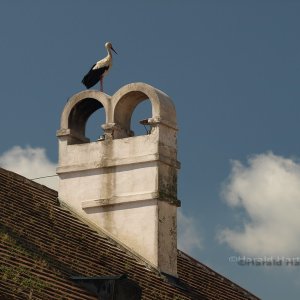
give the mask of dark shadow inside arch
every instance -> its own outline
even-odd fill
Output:
[[[102,108],[103,108],[103,106],[100,102],[95,99],[91,98],[86,98],[78,102],[76,106],[72,109],[69,115],[68,122],[68,127],[71,131],[74,136],[75,134],[77,138],[82,139],[82,141],[87,140],[84,142],[88,142],[86,135],[86,125],[88,120],[93,113],[98,110]]]

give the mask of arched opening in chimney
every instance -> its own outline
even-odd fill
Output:
[[[114,119],[117,125],[120,126],[122,133],[121,137],[127,137],[141,135],[149,134],[151,129],[148,124],[148,119],[153,117],[153,104],[151,100],[144,92],[138,91],[130,91],[122,96],[119,100],[115,108],[114,113]]]
[[[71,131],[72,139],[69,140],[69,144],[74,144],[90,142],[90,140],[97,140],[102,132],[101,125],[105,123],[105,111],[102,104],[98,100],[91,98],[84,98],[75,105],[71,110],[68,119],[68,127]]]
[[[145,99],[136,106],[131,116],[130,125],[130,129],[133,133],[135,137],[136,136],[150,134],[151,130],[151,127],[147,124],[147,120],[152,117],[152,107],[151,103],[149,99]]]

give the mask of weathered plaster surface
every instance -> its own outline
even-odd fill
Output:
[[[162,92],[144,83],[133,83],[123,87],[111,97],[103,93],[95,91],[83,91],[70,98],[62,113],[61,126],[57,133],[59,144],[59,164],[57,171],[60,179],[59,188],[59,199],[81,216],[103,229],[115,238],[137,253],[159,270],[177,276],[177,262],[176,209],[180,203],[177,199],[177,170],[180,166],[177,160],[177,135],[176,114],[174,106],[170,98]],[[149,99],[152,105],[152,116],[148,121],[152,127],[151,134],[142,136],[132,136],[130,125],[131,116],[136,106],[145,99]],[[106,122],[103,126],[105,133],[105,140],[91,143],[85,136],[85,125],[90,115],[101,106],[105,110]]]

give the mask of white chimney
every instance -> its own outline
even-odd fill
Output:
[[[57,133],[59,144],[59,165],[56,171],[60,178],[59,187],[59,200],[83,218],[99,228],[116,240],[130,249],[160,271],[177,277],[177,207],[181,205],[177,197],[177,172],[179,168],[176,143],[177,129],[175,108],[170,98],[159,90],[147,84],[141,83],[133,83],[123,87],[112,96],[107,95],[98,91],[87,90],[74,95],[68,101],[62,113],[61,120],[61,127]],[[137,105],[146,99],[150,100],[152,107],[152,117],[144,121],[151,129],[151,133],[140,136],[133,136],[130,125],[133,112]],[[106,123],[102,125],[105,137],[102,141],[91,142],[85,136],[85,125],[91,114],[100,108],[105,110]]]

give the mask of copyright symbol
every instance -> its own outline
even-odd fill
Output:
[[[230,256],[228,260],[229,260],[230,263],[236,263],[237,261],[237,257],[235,256]]]

